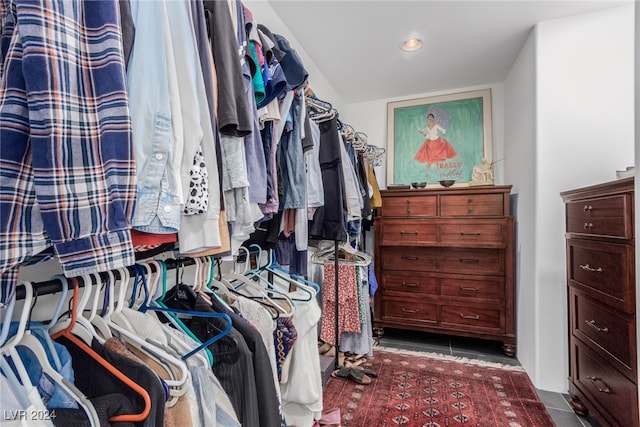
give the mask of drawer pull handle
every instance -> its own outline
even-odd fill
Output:
[[[413,287],[417,287],[420,285],[417,283],[412,283],[402,282],[402,286]]]
[[[400,231],[400,234],[403,235],[418,235],[418,232],[416,231]]]
[[[418,312],[417,308],[416,310],[407,309],[403,307],[401,310],[402,312],[407,313],[417,314]]]
[[[585,230],[589,230],[593,229],[594,226],[593,223],[584,223],[584,226],[583,226]]]
[[[459,233],[461,234],[459,235],[464,236],[479,236],[482,234],[479,232],[463,232],[465,231]]]
[[[591,205],[586,205],[583,207],[583,211],[592,211],[593,209]]]
[[[478,319],[480,319],[479,315],[471,316],[466,315],[462,314],[460,314],[460,317],[464,319],[480,320]]]
[[[466,202],[471,203],[473,202],[473,198],[468,198],[468,201]]]
[[[477,287],[467,287],[461,286],[459,287],[461,291],[468,291],[477,292],[481,289]]]
[[[604,270],[600,267],[596,268],[592,268],[589,264],[584,264],[586,265],[580,265],[580,268],[585,271],[592,272],[597,272],[599,273],[603,271]]]
[[[480,260],[478,259],[461,259],[459,260],[461,263],[470,264],[476,264],[480,262]]]
[[[419,260],[419,257],[415,256],[402,256],[402,259],[407,260]]]
[[[592,320],[589,321],[585,320],[585,323],[592,328],[599,332],[602,332],[606,333],[609,331],[607,327],[601,328],[596,325],[596,321],[592,319]]]
[[[473,213],[473,208],[468,208],[468,213]]]
[[[598,390],[600,392],[608,394],[610,393],[610,389],[608,385],[600,378],[593,376],[587,376],[587,380],[588,378],[594,385]],[[604,388],[601,388],[597,383],[598,381],[604,385]]]

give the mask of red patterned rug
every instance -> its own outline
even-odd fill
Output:
[[[325,412],[339,407],[342,421],[340,427],[382,427],[386,426],[425,427],[461,426],[480,427],[550,427],[555,425],[538,396],[526,372],[520,367],[505,366],[467,359],[461,359],[430,353],[423,353],[376,347],[373,356],[361,366],[378,374],[369,385],[363,385],[351,379],[331,378],[325,388],[323,396]]]

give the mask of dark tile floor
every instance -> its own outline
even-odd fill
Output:
[[[501,348],[501,343],[463,337],[458,337],[392,329],[386,329],[383,338],[376,339],[377,345],[425,352],[432,352],[459,357],[463,357],[511,365],[521,365],[517,359],[504,355]],[[601,427],[599,423],[591,417],[578,417],[567,403],[569,399],[568,394],[537,390],[540,399],[545,405],[551,417],[558,427]]]

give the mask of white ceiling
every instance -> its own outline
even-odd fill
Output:
[[[371,100],[401,97],[424,93],[503,82],[526,38],[536,23],[549,20],[632,3],[634,0],[618,1],[556,1],[546,0],[526,1],[522,0],[500,1],[389,1],[267,0],[272,8],[330,84],[347,104]],[[401,42],[411,36],[417,36],[425,41],[423,48],[413,53],[406,53],[399,49]]]

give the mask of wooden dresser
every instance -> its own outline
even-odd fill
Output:
[[[375,222],[375,267],[379,288],[375,298],[374,325],[377,335],[382,335],[385,327],[423,331],[496,340],[502,342],[505,355],[514,356],[516,351],[514,274],[514,219],[510,214],[510,186],[459,187],[458,188],[391,190],[382,191],[382,206]]]
[[[631,427],[640,425],[638,409],[637,387],[635,273],[634,206],[634,178],[628,178],[561,193],[566,209],[566,234],[570,369],[569,386],[573,409],[580,415],[586,415],[589,411],[605,426]]]

